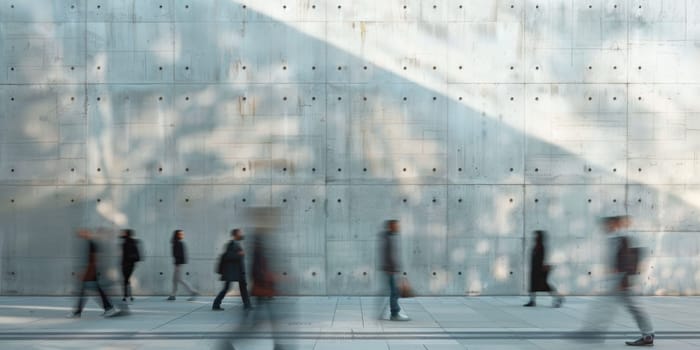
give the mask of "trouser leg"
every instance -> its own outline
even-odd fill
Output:
[[[172,282],[172,289],[171,296],[176,296],[177,292],[178,284],[179,279],[180,281],[180,265],[174,265],[173,279]]]
[[[390,273],[388,276],[390,292],[390,311],[392,316],[398,314],[401,310],[401,309],[398,303],[399,296],[399,292],[397,283],[395,275]]]
[[[101,302],[103,306],[104,310],[108,310],[112,308],[112,306],[107,296],[104,292],[103,290],[97,282],[95,282],[95,286],[97,291],[98,292],[101,299]]]
[[[188,290],[189,294],[193,295],[197,293],[197,291],[185,280],[181,278],[180,278],[179,282]]]
[[[124,298],[130,297],[131,293],[130,278],[132,274],[134,269],[134,265],[123,265],[122,267],[123,279],[123,288]]]
[[[213,307],[216,308],[220,307],[221,304],[223,299],[227,293],[230,287],[230,281],[225,281],[222,289],[218,294],[213,303]]]
[[[628,290],[620,292],[620,296],[623,301],[623,303],[634,318],[642,334],[646,335],[650,335],[654,333],[652,325],[648,315],[634,299],[634,297],[630,294]]]
[[[82,282],[81,284],[78,298],[74,312],[74,314],[81,314],[84,307],[85,301],[85,282]]]
[[[245,279],[245,277],[241,277],[240,281],[238,282],[239,284],[239,290],[241,298],[245,308],[249,308],[251,306],[250,299],[247,287],[247,283]]]

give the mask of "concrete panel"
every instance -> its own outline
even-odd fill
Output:
[[[415,86],[401,84],[384,89],[373,86],[329,85],[328,102],[327,155],[328,159],[327,178],[331,181],[347,181],[349,177],[352,182],[363,183],[390,182],[419,183],[424,181],[443,182],[446,176],[445,158],[446,154],[446,100]],[[389,110],[386,105],[395,106]]]
[[[10,23],[3,22],[0,26],[0,37],[3,42],[4,51],[0,56],[0,65],[4,74],[0,74],[0,82],[7,83],[79,83],[85,81],[84,73],[85,59],[85,29],[83,24],[71,22],[63,23],[50,22],[34,23]]]
[[[472,2],[468,5],[459,0],[448,0],[446,3],[447,10],[445,14],[448,21],[481,22],[519,22],[521,21],[524,8],[522,0],[500,3],[495,3],[485,0],[480,0]]]
[[[699,189],[697,185],[677,185],[655,186],[651,188],[641,185],[630,185],[627,198],[629,214],[635,217],[634,229],[648,231],[698,231],[700,226],[694,218],[698,213],[698,208],[694,203]]]
[[[523,98],[523,85],[496,85],[484,84],[464,85],[450,84],[450,100],[448,106],[448,132],[449,146],[448,150],[449,176],[449,183],[523,183],[523,163],[524,139],[520,131],[524,128],[525,122],[522,108]]]
[[[349,241],[328,241],[326,254],[331,259],[328,259],[327,276],[327,294],[332,295],[345,295],[352,291],[352,294],[363,294],[367,295],[384,294],[385,277],[383,272],[379,270],[378,246],[376,240],[351,240]]]
[[[346,50],[329,50],[327,54],[326,77],[329,82],[340,83],[352,83],[403,82],[402,76],[410,76],[412,81],[430,86],[436,82],[444,82],[449,71],[445,43],[445,33],[441,24],[434,23],[400,22],[339,22],[328,24],[327,40],[338,43]],[[413,37],[422,44],[411,48],[410,51],[402,51],[400,55],[396,55],[384,53],[380,53],[387,37],[405,37]],[[397,4],[398,9],[402,6]]]
[[[297,29],[292,29],[280,23],[263,22],[259,23],[234,22],[230,23],[179,23],[175,29],[175,51],[181,56],[175,66],[175,81],[199,82],[206,81],[265,83],[308,82],[319,82],[324,80],[323,68],[317,55],[323,55],[325,49],[321,41],[303,39],[304,34],[314,37],[322,37],[325,29],[322,23],[313,22],[299,23]],[[205,54],[207,48],[213,45],[219,47],[223,55],[211,55]],[[257,45],[257,38],[265,37],[269,44],[265,46]],[[203,40],[202,32],[206,33]]]
[[[173,82],[173,74],[174,26],[170,23],[113,23],[89,23],[88,28],[87,56],[88,62],[86,69],[89,82],[99,83],[107,81],[117,83],[152,82]]]
[[[488,238],[506,237],[511,238],[521,238],[523,234],[523,227],[524,223],[523,212],[525,204],[523,199],[524,191],[523,186],[487,185],[450,185],[447,190],[448,194],[447,216],[448,230],[448,240],[483,237]]]
[[[522,292],[525,279],[523,268],[522,238],[476,238],[450,239],[447,255],[449,259],[449,287],[446,294],[461,295],[500,294],[510,294],[515,291]]]
[[[85,0],[60,0],[56,1],[48,0],[41,0],[29,2],[6,0],[0,1],[0,22],[6,23],[9,22],[23,22],[27,23],[38,22],[79,22],[84,20],[85,16]]]
[[[172,132],[172,92],[153,85],[140,85],[122,86],[113,92],[109,85],[89,85],[87,108],[90,138],[87,145],[88,155],[88,173],[92,182],[103,183],[114,181],[138,182],[145,178],[153,178],[156,182],[175,170],[172,163],[174,136]]]
[[[447,45],[450,49],[447,62],[450,82],[457,83],[491,82],[514,83],[523,82],[523,73],[526,68],[523,64],[522,59],[523,36],[521,23],[515,22],[457,22],[448,24],[448,34]],[[481,57],[493,57],[485,62]],[[480,45],[484,42],[489,45]],[[495,2],[492,6],[498,6]]]
[[[329,200],[324,205],[325,188],[321,186],[271,186],[271,204],[280,208],[284,225],[280,233],[286,242],[283,254],[294,257],[323,257],[325,253],[325,233],[323,229],[325,218],[325,206],[334,204]],[[342,201],[346,198],[338,198]]]
[[[527,167],[525,171],[526,180],[536,183],[623,183],[625,170],[626,126],[627,117],[624,112],[624,87],[615,85],[528,85],[526,93],[526,129],[532,137],[527,139],[525,156]],[[554,144],[546,140],[557,140]]]

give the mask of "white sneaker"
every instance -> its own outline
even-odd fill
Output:
[[[409,321],[410,319],[408,316],[400,312],[400,313],[391,316],[390,319],[392,321]]]
[[[120,312],[114,307],[112,307],[104,312],[102,316],[106,317],[110,317],[114,316]]]

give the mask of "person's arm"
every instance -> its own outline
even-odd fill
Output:
[[[140,261],[141,259],[140,253],[138,245],[139,242],[136,240],[133,241],[134,260],[135,261]]]

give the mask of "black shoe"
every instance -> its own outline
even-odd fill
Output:
[[[654,339],[654,335],[645,335],[640,338],[634,341],[630,341],[626,342],[625,341],[626,345],[633,346],[653,346]]]
[[[130,301],[133,302],[134,300],[134,298],[132,297],[130,297]]]
[[[224,311],[224,309],[218,306],[215,306],[211,308],[213,309],[211,310],[216,311]]]
[[[525,307],[532,307],[536,306],[536,303],[533,301],[532,301],[528,302],[529,303],[522,305]]]
[[[165,300],[172,301],[176,300],[176,297],[174,296],[170,296]]]
[[[128,301],[127,300],[127,298],[125,297],[121,300],[124,302]]]

